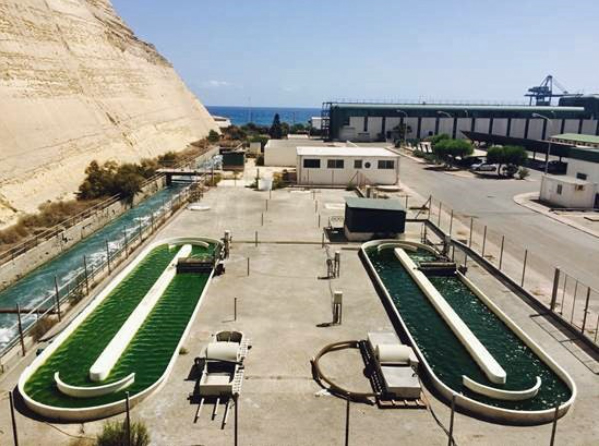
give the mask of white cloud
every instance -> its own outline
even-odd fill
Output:
[[[239,86],[233,83],[227,81],[221,80],[210,80],[202,82],[201,87],[204,88],[212,89],[219,88],[223,88],[239,87]]]

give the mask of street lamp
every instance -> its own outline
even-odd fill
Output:
[[[404,143],[404,148],[407,144],[407,123],[404,123],[403,135]],[[398,109],[397,111],[395,112],[403,114],[406,120],[407,120],[408,116],[407,112]]]
[[[545,116],[538,113],[533,113],[531,117],[543,119],[547,121],[549,125],[550,129],[550,133],[547,150],[546,156],[544,172],[546,176],[548,173],[548,169],[549,157],[551,149],[551,141],[552,127],[552,123],[551,119]]]

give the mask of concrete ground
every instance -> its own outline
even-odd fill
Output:
[[[540,172],[532,171],[528,181],[473,178],[465,178],[441,172],[427,170],[422,164],[407,157],[402,157],[400,177],[402,182],[423,197],[433,196],[437,202],[441,201],[456,212],[455,217],[466,221],[474,216],[476,224],[476,230],[480,236],[485,225],[496,234],[494,242],[500,241],[502,233],[514,247],[527,248],[536,255],[532,267],[551,280],[554,266],[561,265],[569,274],[594,288],[599,290],[599,278],[595,267],[599,262],[599,239],[519,205],[513,201],[513,197],[520,194],[538,191],[540,186]]]
[[[599,239],[599,213],[593,210],[587,211],[569,211],[552,208],[538,201],[539,197],[539,192],[532,192],[515,196],[514,201],[518,204],[559,222],[595,237]]]
[[[342,202],[349,192],[337,190],[308,192],[288,190],[257,192],[241,187],[223,185],[208,193],[202,203],[212,207],[207,211],[184,211],[155,236],[163,238],[189,234],[220,238],[227,229],[232,231],[234,244],[225,274],[213,281],[185,344],[188,354],[180,355],[173,371],[162,389],[132,410],[133,419],[146,421],[155,445],[233,445],[233,413],[226,428],[221,430],[222,406],[215,420],[211,419],[212,405],[205,406],[199,421],[194,423],[196,408],[187,398],[194,388],[194,381],[188,379],[195,359],[217,329],[234,328],[244,331],[252,340],[239,406],[240,445],[329,445],[344,444],[346,402],[326,394],[312,379],[310,359],[329,342],[365,338],[367,331],[391,330],[392,325],[357,254],[357,245],[321,247],[321,226],[332,216],[342,215]],[[537,342],[572,375],[578,386],[579,396],[570,413],[558,422],[556,445],[594,445],[599,441],[599,426],[596,422],[595,409],[599,403],[599,378],[556,340],[558,330],[482,270],[471,265],[469,276]],[[403,445],[447,445],[447,437],[432,415],[448,427],[450,408],[425,390],[424,394],[430,405],[427,410],[384,409],[352,403],[350,419],[350,444]],[[458,413],[455,422],[455,437],[458,445],[530,445],[549,444],[552,426],[518,427],[497,425]],[[49,425],[20,412],[17,416],[21,445],[69,444],[72,438],[64,434],[92,436],[101,429],[103,421],[72,425]],[[361,360],[354,352],[338,352],[322,360],[323,367],[338,383],[360,390],[368,389]],[[343,326],[318,327],[331,320],[331,292],[337,289],[344,291]],[[325,260],[335,249],[342,252],[341,278],[330,281],[319,279],[325,272]],[[7,401],[0,399],[0,444],[11,444],[11,427]],[[20,367],[14,369],[0,381],[2,392],[13,388],[24,365],[34,360],[30,353]],[[409,236],[418,240],[420,228],[409,226]],[[233,302],[238,298],[238,318],[233,321]],[[247,276],[248,258],[251,272]],[[260,243],[254,246],[256,234]]]

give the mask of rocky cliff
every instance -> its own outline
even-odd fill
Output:
[[[0,0],[0,227],[14,221],[20,212],[34,212],[42,202],[72,196],[83,178],[85,168],[92,159],[128,161],[155,156],[170,150],[181,150],[189,143],[200,139],[217,126],[204,107],[186,87],[168,61],[159,54],[153,46],[138,39],[119,17],[109,0]]]

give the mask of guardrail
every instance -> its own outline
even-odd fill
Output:
[[[0,266],[13,260],[17,257],[36,247],[41,243],[55,236],[59,233],[77,224],[95,214],[104,210],[113,204],[121,200],[121,196],[115,195],[97,204],[86,209],[79,213],[64,220],[52,227],[46,229],[32,237],[5,251],[0,252]]]

